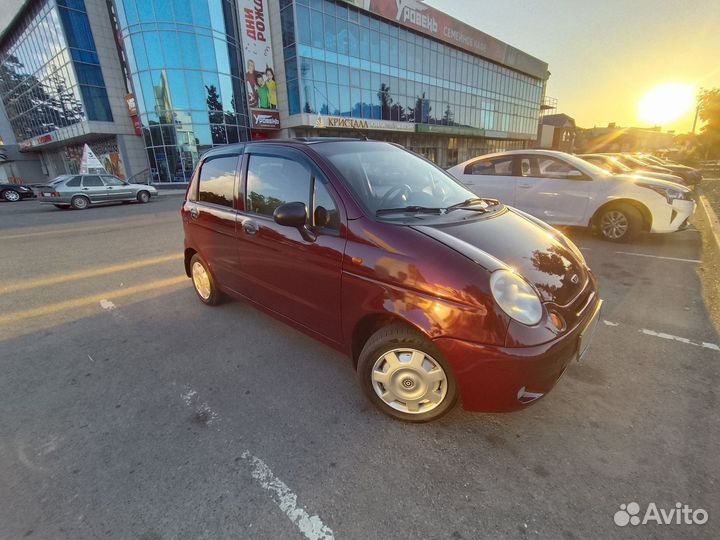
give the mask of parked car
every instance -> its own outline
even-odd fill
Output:
[[[636,171],[624,164],[616,157],[604,154],[580,154],[577,156],[592,164],[602,168],[613,174],[634,175],[668,181],[677,183],[682,185],[686,185],[685,181],[680,177],[672,174],[656,172],[645,170],[640,170]]]
[[[658,166],[669,170],[673,174],[681,177],[689,185],[693,186],[699,184],[702,179],[702,174],[699,170],[683,165],[666,161],[647,154],[640,154],[631,156],[648,165]]]
[[[605,239],[613,241],[630,241],[640,232],[664,233],[677,231],[685,228],[696,207],[688,188],[676,183],[650,178],[639,178],[633,175],[615,175],[576,156],[561,152],[546,150],[514,150],[474,158],[451,168],[450,172],[478,196],[497,198],[551,224],[597,228]]]
[[[8,184],[0,183],[0,199],[10,202],[17,202],[24,199],[36,198],[36,196],[33,190],[27,186],[15,184]]]
[[[414,422],[430,421],[449,411],[459,396],[465,409],[479,411],[510,411],[525,408],[549,392],[570,362],[584,354],[598,319],[601,303],[595,278],[577,247],[558,231],[528,215],[491,199],[479,198],[436,165],[394,144],[366,140],[322,138],[256,142],[213,149],[204,155],[194,174],[181,211],[185,237],[185,269],[201,302],[217,305],[224,295],[247,300],[286,323],[352,357],[363,392],[384,414]]]
[[[40,203],[48,203],[60,208],[71,208],[80,210],[87,209],[89,205],[136,201],[140,203],[147,203],[153,197],[158,195],[157,189],[152,186],[128,183],[115,176],[91,174],[89,175],[64,175],[56,178],[47,185],[36,187]]]

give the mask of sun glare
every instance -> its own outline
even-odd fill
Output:
[[[638,111],[640,120],[655,125],[664,125],[678,120],[691,110],[695,101],[695,90],[691,85],[679,83],[665,83],[656,86],[647,92],[640,102]]]

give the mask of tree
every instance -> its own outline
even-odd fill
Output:
[[[227,144],[227,139],[224,124],[224,116],[223,107],[217,89],[214,85],[205,86],[208,95],[206,100],[213,144]]]
[[[701,90],[698,99],[698,113],[699,119],[705,123],[701,130],[699,139],[701,155],[706,159],[720,159],[720,88]]]

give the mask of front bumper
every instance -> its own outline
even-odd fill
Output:
[[[661,211],[654,211],[652,227],[650,232],[655,233],[667,233],[679,231],[687,227],[688,220],[694,215],[697,205],[696,200],[674,200],[672,206],[665,204]]]
[[[545,395],[552,389],[571,361],[579,358],[586,351],[600,316],[602,301],[598,299],[592,309],[574,328],[551,342],[531,347],[502,347],[483,345],[452,338],[438,338],[433,341],[445,356],[454,372],[463,406],[466,410],[488,412],[510,412],[525,408]]]

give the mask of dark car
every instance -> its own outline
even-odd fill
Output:
[[[684,184],[689,186],[696,185],[702,177],[698,174],[691,174],[687,171],[681,170],[684,166],[677,168],[663,165],[661,166],[655,163],[641,159],[639,156],[626,154],[612,153],[614,154],[603,154],[615,157],[619,161],[639,174],[646,172],[652,172],[675,175],[681,178]],[[691,171],[693,169],[685,168]]]
[[[0,183],[0,199],[10,202],[16,202],[25,199],[35,198],[36,196],[33,190],[29,187],[23,185],[13,184],[8,184]]]
[[[213,149],[204,155],[194,174],[181,211],[185,234],[185,268],[201,301],[214,306],[225,295],[247,300],[277,318],[351,357],[364,393],[382,412],[407,421],[429,421],[447,412],[459,396],[465,409],[479,411],[514,411],[528,406],[550,391],[571,361],[583,356],[597,323],[601,304],[595,278],[577,247],[559,232],[540,221],[493,199],[480,199],[443,170],[419,156],[389,142],[326,138],[256,142]]]

